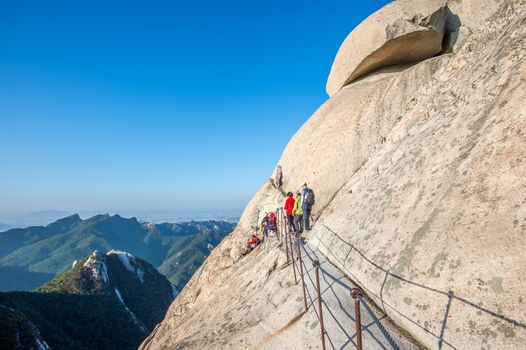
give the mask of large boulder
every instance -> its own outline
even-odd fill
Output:
[[[400,0],[389,4],[369,17],[351,32],[340,47],[331,69],[326,88],[328,95],[332,96],[344,86],[370,72],[384,66],[420,61],[433,56],[441,52],[447,13],[444,0],[430,0],[422,1]]]

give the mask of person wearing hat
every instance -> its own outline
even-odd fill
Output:
[[[287,193],[287,198],[285,202],[285,204],[283,208],[285,210],[287,221],[289,225],[289,230],[294,232],[295,231],[294,224],[293,220],[294,222],[293,210],[295,202],[292,191]]]

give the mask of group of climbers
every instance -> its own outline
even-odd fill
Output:
[[[247,241],[247,246],[245,250],[242,254],[244,256],[248,254],[259,245],[264,241],[268,239],[270,231],[277,235],[277,218],[274,212],[270,212],[265,215],[259,227],[262,229],[262,239],[255,234],[254,233],[248,242]]]
[[[310,230],[310,218],[311,210],[315,200],[314,193],[305,183],[302,187],[301,190],[296,193],[296,198],[294,198],[292,192],[288,192],[284,207],[290,231],[297,233],[303,233],[303,230]]]
[[[295,199],[292,192],[288,192],[286,201],[283,208],[285,212],[289,231],[298,234],[302,234],[304,230],[310,231],[310,218],[312,206],[314,205],[315,199],[314,193],[305,182],[297,193]],[[241,254],[244,256],[248,254],[264,241],[268,239],[270,232],[274,232],[277,236],[277,219],[275,213],[271,212],[265,215],[259,227],[256,227],[256,230],[260,228],[262,229],[262,238],[258,238],[257,234],[253,234],[251,238],[247,243],[246,251]]]

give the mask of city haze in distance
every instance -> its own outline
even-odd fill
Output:
[[[58,210],[49,210],[36,212],[16,213],[0,212],[0,232],[11,228],[35,226],[43,226],[70,215],[77,214],[83,219],[87,219],[98,214],[118,215],[128,218],[134,217],[140,222],[163,223],[179,223],[191,221],[202,221],[213,220],[220,221],[237,222],[241,215],[242,211],[238,209],[211,211],[182,210],[176,211],[117,211],[113,210],[99,209],[100,210],[84,211],[76,213]]]

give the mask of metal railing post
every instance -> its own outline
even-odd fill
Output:
[[[297,236],[298,256],[300,268],[300,272],[302,284],[303,291],[304,301],[305,310],[307,311],[308,307],[307,305],[306,292],[306,287],[304,278],[303,263],[301,251],[300,242],[299,236],[298,238]]]
[[[362,296],[363,294],[360,289],[354,287],[351,291],[351,295],[355,302],[355,314],[356,336],[356,340],[357,348],[358,350],[362,350],[362,345],[361,318],[360,301],[357,295]]]
[[[285,238],[283,230],[283,214],[280,208],[279,213],[279,232],[281,232],[281,239],[282,243],[284,239]]]
[[[281,216],[279,208],[276,209],[276,210],[278,221],[276,225],[276,226],[278,241],[281,242],[281,232],[282,234],[281,227]]]
[[[292,234],[289,233],[288,238],[289,238],[291,258],[293,267],[294,277],[295,284],[297,284],[298,283],[296,271],[296,267],[294,255],[294,251],[292,239]]]
[[[276,225],[276,233],[278,241],[280,240],[280,225],[279,227],[280,220],[279,211],[277,208],[276,213],[277,220]]]
[[[288,236],[288,231],[286,228],[286,224],[285,222],[286,220],[284,215],[282,211],[282,216],[284,220],[283,221],[283,225],[284,231],[283,231],[285,236],[284,237],[286,248],[287,263],[290,261],[289,256],[289,248],[287,236]]]
[[[315,269],[316,278],[316,282],[318,301],[319,312],[320,320],[321,334],[322,350],[325,350],[325,332],[323,318],[322,306],[321,291],[320,285],[319,270],[320,263],[316,260],[317,261],[313,261],[313,266]]]

